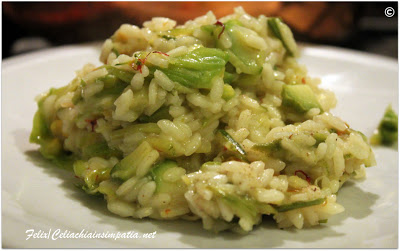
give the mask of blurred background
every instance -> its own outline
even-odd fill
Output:
[[[123,23],[129,23],[139,25],[155,16],[169,17],[182,24],[187,20],[202,15],[211,9],[218,18],[231,13],[234,7],[241,6],[251,15],[280,16],[292,29],[297,41],[337,46],[398,58],[398,2],[392,2],[229,2],[6,2],[2,1],[2,59],[27,52],[63,45],[105,40],[112,35],[117,28]],[[393,12],[386,8],[391,7]]]

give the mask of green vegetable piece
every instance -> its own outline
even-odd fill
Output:
[[[130,84],[131,81],[135,73],[130,71],[120,69],[113,66],[107,65],[106,65],[102,67],[105,67],[109,73],[115,76],[121,80],[128,84]]]
[[[183,181],[182,176],[186,174],[186,170],[178,166],[176,162],[171,160],[164,160],[164,161],[153,166],[149,174],[152,180],[154,180],[156,184],[156,189],[155,194],[169,194],[171,199],[169,203],[166,203],[158,208],[160,214],[164,217],[171,218],[175,218],[180,215],[190,212],[184,195],[187,190],[187,187]],[[179,213],[175,212],[179,211]]]
[[[122,152],[117,149],[113,149],[108,146],[107,142],[103,142],[99,143],[96,143],[83,148],[82,153],[83,151],[83,156],[93,157],[98,156],[96,157],[101,157],[107,159],[111,157],[115,157],[120,158],[122,157]]]
[[[281,139],[277,139],[269,143],[260,144],[256,144],[251,148],[260,151],[268,152],[271,153],[276,152],[282,149],[281,144]]]
[[[68,170],[72,168],[72,164],[74,160],[73,156],[68,156],[63,149],[62,142],[57,138],[53,136],[42,114],[42,105],[39,101],[39,107],[38,111],[34,115],[32,131],[29,139],[31,143],[35,143],[40,145],[39,151],[43,157],[50,160],[59,167]]]
[[[83,79],[82,80],[81,78],[81,82],[80,84],[76,89],[74,93],[74,96],[72,97],[72,101],[74,105],[75,105],[84,98],[82,97],[83,89],[87,84]]]
[[[73,168],[75,175],[82,179],[85,183],[86,188],[84,188],[85,191],[89,193],[93,192],[93,190],[97,188],[99,183],[102,181],[109,179],[111,168],[105,168],[100,166],[96,168],[90,167],[88,163],[88,162],[82,160],[78,160],[73,163]]]
[[[255,206],[256,204],[257,210],[258,212],[262,214],[270,215],[272,214],[276,214],[277,212],[273,206],[269,204],[265,203],[261,203],[256,201]]]
[[[164,138],[160,138],[159,136],[155,135],[151,135],[147,137],[146,140],[153,148],[169,157],[176,157],[176,150],[173,145],[172,141],[169,140]]]
[[[383,145],[389,146],[393,144],[395,142],[397,142],[398,134],[399,133],[387,130],[383,130],[379,133],[381,133],[381,141]]]
[[[226,64],[229,56],[221,50],[213,48],[208,48],[200,47],[184,55],[171,59],[168,68],[160,68],[158,69],[167,75],[169,79],[189,88],[210,89],[212,86],[212,78],[219,76],[223,76],[225,64]]]
[[[172,40],[170,39],[175,40],[176,40],[176,37],[168,35],[162,35],[161,37],[167,40]]]
[[[156,189],[156,193],[163,193],[174,194],[174,192],[178,192],[184,190],[185,190],[186,186],[181,178],[179,178],[172,182],[170,180],[166,180],[164,176],[166,172],[172,168],[178,168],[182,169],[182,173],[183,175],[186,171],[182,168],[178,167],[177,163],[174,161],[168,160],[166,160],[156,165],[150,170],[150,175],[154,181],[155,181],[157,186]]]
[[[47,125],[45,119],[44,119],[40,110],[39,110],[35,113],[33,121],[33,126],[32,131],[30,135],[30,142],[33,143],[41,144],[42,140],[50,135],[51,133],[48,126]]]
[[[255,49],[245,45],[242,41],[246,39],[246,34],[244,34],[239,27],[243,27],[239,21],[235,20],[229,20],[224,24],[225,28],[224,32],[231,38],[232,45],[229,49],[225,49],[221,43],[218,37],[222,31],[222,27],[214,25],[215,26],[214,33],[214,38],[217,43],[217,47],[224,50],[228,53],[229,57],[229,62],[237,69],[241,72],[248,74],[260,74],[262,70],[263,59],[262,55],[264,52]]]
[[[245,150],[242,147],[237,141],[235,141],[229,133],[222,129],[219,129],[218,132],[220,132],[225,139],[230,143],[239,154],[239,158],[243,160],[248,161],[247,158]]]
[[[149,133],[160,134],[161,130],[156,123],[145,123],[143,124],[133,124],[126,127],[125,128],[113,131],[111,135],[111,140],[121,139],[126,135],[131,135],[138,132]]]
[[[316,141],[315,146],[318,146],[320,143],[325,142],[326,138],[327,140],[328,134],[326,133],[318,132],[316,133],[315,133],[312,135],[315,139]]]
[[[115,100],[120,96],[127,85],[126,83],[119,80],[115,87],[111,88],[105,89],[93,96],[92,96],[84,101],[86,102],[78,103],[81,114],[77,116],[79,120],[95,119],[103,116],[103,112],[111,109],[115,110]],[[132,104],[129,108],[129,110],[132,114],[133,119],[135,120],[142,114],[144,110],[147,105],[148,99],[148,88],[149,87],[145,86],[137,91],[133,91],[133,100]]]
[[[321,223],[327,223],[328,221],[328,219],[322,219],[317,222]]]
[[[247,196],[239,196],[235,194],[228,193],[220,188],[212,186],[209,186],[210,191],[211,190],[234,212],[234,214],[241,218],[249,218],[255,220],[258,214],[268,214],[266,215],[275,214],[277,211],[270,205],[265,203],[261,203]]]
[[[143,115],[138,118],[138,121],[141,123],[156,123],[160,120],[165,119],[171,120],[173,119],[171,115],[169,113],[169,107],[167,106],[163,106],[155,112],[150,116]]]
[[[118,57],[120,54],[117,49],[113,48],[112,49],[111,51]]]
[[[386,146],[390,146],[397,142],[398,138],[398,116],[392,108],[390,104],[386,109],[383,117],[377,129],[374,134],[371,138],[370,140],[371,144],[375,144],[376,145],[381,144]]]
[[[222,98],[227,101],[234,97],[235,95],[235,91],[232,86],[228,84],[224,84]]]
[[[210,89],[211,87],[211,80],[215,77],[222,73],[220,70],[212,70],[203,72],[201,71],[188,69],[186,68],[181,68],[172,66],[166,69],[159,69],[165,74],[173,81],[177,82],[182,85],[189,88]]]
[[[89,167],[88,163],[82,160],[77,160],[73,165],[73,170],[76,176],[81,177],[83,177],[84,173]]]
[[[324,198],[320,198],[315,200],[304,202],[293,202],[295,203],[285,205],[277,206],[274,208],[279,212],[284,212],[300,208],[308,207],[322,204],[324,203],[326,199]]]
[[[238,75],[234,73],[230,73],[226,71],[224,73],[224,78],[223,76],[224,83],[230,84],[236,80],[237,80],[238,76]]]
[[[108,96],[113,96],[115,99],[122,94],[127,85],[127,83],[118,80],[112,85],[114,86],[107,86],[106,88],[106,82],[105,84],[105,88],[100,92],[95,94],[94,96],[100,98],[102,98]]]
[[[230,194],[220,193],[220,195],[224,203],[226,204],[233,210],[234,214],[241,218],[245,218],[250,216],[251,219],[254,219],[257,215],[257,208],[253,200],[252,200],[247,197],[241,197]]]
[[[222,69],[228,61],[228,57],[226,53],[221,50],[214,48],[210,48],[200,47],[188,53],[170,60],[170,63],[175,66],[182,67],[189,69],[206,71],[208,70],[212,70],[217,68]]]
[[[201,29],[202,30],[211,34],[212,35],[215,28],[215,25],[204,25],[200,27]]]
[[[143,158],[145,158],[154,150],[148,142],[144,142],[138,146],[135,150],[124,158],[114,166],[111,172],[111,176],[114,178],[118,178],[123,180],[127,180],[136,174],[136,172],[138,165],[142,162]]]
[[[290,108],[299,113],[304,113],[308,111],[313,108],[319,108],[322,113],[322,109],[315,95],[309,86],[305,85],[284,85],[282,92],[282,106]]]
[[[58,138],[52,137],[50,138],[42,139],[40,145],[41,146],[39,150],[40,152],[45,158],[50,159],[56,158],[59,155],[63,152],[63,150],[61,142]]]
[[[59,97],[67,93],[68,92],[70,87],[67,85],[68,86],[64,86],[59,88],[51,88],[47,96],[47,97],[51,95],[55,95]]]
[[[177,37],[178,36],[191,35],[193,32],[193,28],[177,28],[167,31],[167,34],[170,35]]]
[[[389,105],[386,110],[382,121],[382,127],[386,129],[386,130],[397,131],[398,129],[398,117],[397,115],[390,105]]]
[[[104,88],[111,88],[115,86],[118,80],[118,78],[116,76],[111,74],[107,74],[107,75],[97,79],[98,81],[102,81],[104,84]]]
[[[287,51],[288,55],[292,56],[292,57],[296,56],[297,52],[297,46],[292,33],[289,27],[278,18],[269,18],[267,22],[269,27],[274,35],[279,39],[280,39],[283,45]]]
[[[235,84],[241,87],[256,86],[258,82],[259,83],[261,79],[261,75],[259,74],[257,75],[241,74],[240,75],[236,81],[235,80]]]
[[[112,200],[117,198],[116,191],[121,184],[117,181],[114,179],[115,180],[111,180],[113,179],[102,182],[101,183],[96,190],[100,193],[105,195],[107,199],[108,200]],[[92,193],[95,192],[94,190]]]

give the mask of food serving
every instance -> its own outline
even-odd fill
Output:
[[[337,192],[347,180],[365,177],[365,168],[377,164],[366,136],[329,112],[337,103],[332,91],[319,88],[320,80],[309,76],[305,67],[297,63],[299,52],[290,29],[278,18],[265,16],[251,17],[239,6],[233,14],[217,19],[212,12],[180,25],[171,19],[157,17],[144,23],[142,28],[124,23],[103,45],[100,58],[104,65],[97,67],[89,63],[76,73],[76,77],[66,86],[52,89],[38,98],[38,107],[30,140],[40,145],[42,155],[56,164],[73,170],[82,187],[88,194],[104,196],[110,211],[123,217],[140,218],[202,220],[204,228],[216,232],[229,229],[240,232],[248,232],[261,222],[263,214],[273,217],[280,228],[291,227],[301,228],[326,223],[330,217],[345,210],[336,200]]]
[[[374,132],[370,139],[370,143],[374,145],[378,145],[391,146],[398,141],[398,116],[391,106],[390,104],[386,109],[382,119],[380,122],[378,127]]]

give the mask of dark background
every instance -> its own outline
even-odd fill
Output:
[[[298,41],[337,46],[378,54],[394,58],[398,58],[398,2],[392,2],[231,2],[2,2],[2,59],[27,52],[62,45],[106,40],[123,23],[129,23],[141,26],[142,22],[150,19],[154,16],[165,16],[177,20],[180,25],[186,20],[205,14],[208,10],[212,10],[219,17],[232,13],[235,6],[243,6],[246,11],[252,15],[280,16],[292,29]],[[395,11],[395,15],[389,18],[384,15],[386,7],[392,7]]]

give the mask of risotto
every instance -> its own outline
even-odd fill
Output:
[[[309,76],[305,67],[297,63],[299,53],[290,28],[279,19],[262,15],[255,19],[238,6],[233,14],[217,19],[212,12],[180,25],[171,19],[158,17],[144,23],[142,28],[124,23],[103,45],[100,57],[103,65],[97,67],[89,63],[76,73],[76,77],[66,86],[52,89],[38,98],[38,110],[35,115],[30,141],[39,144],[41,154],[58,165],[72,170],[87,194],[104,196],[109,211],[123,217],[140,218],[202,220],[204,228],[216,232],[226,230],[248,232],[261,222],[263,214],[274,218],[279,228],[293,227],[300,228],[326,223],[328,218],[345,210],[336,200],[337,192],[347,180],[365,177],[365,167],[376,165],[374,155],[365,136],[329,112],[337,104],[333,92],[319,88],[320,80]]]

